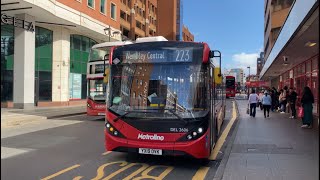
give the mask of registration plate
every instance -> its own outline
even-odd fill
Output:
[[[98,115],[105,115],[105,113],[98,113]]]
[[[147,154],[158,155],[162,155],[162,150],[160,149],[153,149],[143,148],[139,148],[139,154]]]

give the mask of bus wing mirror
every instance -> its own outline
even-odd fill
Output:
[[[216,58],[214,57],[219,58],[219,64],[220,68],[219,69],[219,73],[217,75],[220,77],[222,77],[221,68],[222,64],[221,63],[221,52],[218,50],[211,50],[209,54],[210,58]]]

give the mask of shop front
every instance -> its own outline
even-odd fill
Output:
[[[275,87],[279,89],[285,86],[294,88],[298,94],[298,105],[301,98],[304,87],[308,86],[311,90],[315,98],[315,102],[313,105],[313,113],[319,124],[319,1],[313,1],[310,0],[306,1],[295,1],[285,22],[274,44],[270,53],[266,58],[266,60],[260,75],[261,80],[271,80],[271,86]]]
[[[304,87],[308,86],[311,90],[314,96],[315,100],[315,102],[313,108],[313,113],[318,116],[319,116],[319,80],[319,55],[317,55],[305,61],[282,74],[280,76],[279,88],[281,89],[285,86],[289,87],[293,87],[296,91],[298,95],[298,104],[299,104],[302,94]]]

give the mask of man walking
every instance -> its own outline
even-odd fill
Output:
[[[288,118],[296,118],[296,106],[297,94],[293,88],[292,87],[289,89],[289,93],[288,100],[289,101],[292,114],[293,115]]]

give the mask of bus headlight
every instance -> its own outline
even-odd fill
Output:
[[[195,140],[201,137],[205,132],[207,128],[208,127],[204,124],[201,125],[203,126],[195,128],[191,131],[179,139],[178,141],[186,141]]]
[[[106,122],[105,125],[106,130],[110,135],[118,137],[125,138],[125,136],[124,136],[114,127],[108,122]]]
[[[202,133],[203,132],[203,128],[201,127],[198,128],[198,133]]]
[[[92,106],[88,103],[87,102],[87,107],[92,108]]]

